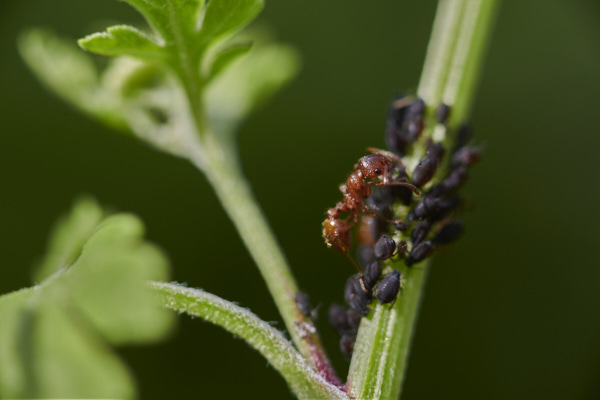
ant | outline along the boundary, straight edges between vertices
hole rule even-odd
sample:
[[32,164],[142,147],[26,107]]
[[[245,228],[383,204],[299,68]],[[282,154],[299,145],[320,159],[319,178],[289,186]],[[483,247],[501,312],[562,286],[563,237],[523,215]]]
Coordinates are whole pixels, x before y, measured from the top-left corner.
[[[404,166],[399,157],[390,152],[372,148],[368,148],[369,155],[362,157],[354,167],[354,169],[340,189],[343,193],[343,200],[327,211],[327,218],[323,223],[323,236],[328,247],[332,247],[346,256],[354,266],[358,272],[362,288],[366,292],[360,269],[349,254],[349,250],[351,245],[350,230],[361,214],[381,219],[394,225],[399,225],[403,221],[387,219],[370,210],[365,203],[365,199],[371,194],[371,186],[404,186],[410,188],[417,196],[421,192],[413,185],[405,181]],[[390,179],[394,171],[398,171],[401,178],[396,180]],[[340,214],[348,214],[347,218],[342,219]],[[376,179],[381,176],[381,180]]]

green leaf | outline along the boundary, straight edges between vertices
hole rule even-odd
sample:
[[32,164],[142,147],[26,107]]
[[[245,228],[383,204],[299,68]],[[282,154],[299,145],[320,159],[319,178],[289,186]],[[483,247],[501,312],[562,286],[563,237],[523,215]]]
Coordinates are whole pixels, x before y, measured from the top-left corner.
[[262,46],[258,46],[248,55],[232,65],[213,81],[206,91],[205,96],[205,101],[211,125],[215,126],[220,132],[234,132],[245,117],[258,108],[287,83],[295,77],[299,69],[299,57],[293,49],[287,46],[275,44],[263,44]]
[[144,33],[130,26],[122,25],[108,27],[106,32],[93,34],[79,40],[78,43],[82,48],[88,51],[107,56],[116,56],[125,55],[147,60],[162,60],[167,55],[160,46]]
[[34,275],[35,280],[39,282],[47,278],[54,273],[73,264],[77,257],[80,255],[81,249],[103,217],[103,212],[96,202],[89,198],[85,198],[77,202],[70,214],[66,217],[61,219],[54,229],[54,231],[50,238],[48,247],[45,258]]
[[219,50],[212,61],[206,80],[208,82],[218,75],[231,64],[242,56],[248,53],[252,47],[252,42],[244,43],[231,45]]
[[91,57],[80,51],[74,43],[65,40],[48,31],[34,28],[19,35],[18,48],[24,60],[29,67],[46,87],[64,99],[73,107],[106,123],[114,128],[121,130],[128,129],[123,113],[121,99],[103,88],[100,83],[100,78]]
[[173,321],[172,314],[158,306],[155,296],[145,283],[150,279],[168,279],[168,264],[164,255],[153,245],[143,241],[143,226],[135,216],[126,213],[108,216],[91,199],[83,199],[75,206],[72,214],[57,225],[48,256],[38,274],[47,278],[39,285],[0,297],[0,397],[61,398],[74,397],[133,398],[135,391],[130,373],[114,353],[107,347],[107,343],[133,343],[157,340],[169,331]]
[[188,37],[195,31],[199,16],[204,5],[204,0],[123,0],[138,10],[146,19],[149,24],[161,37],[165,41],[167,45],[171,45],[180,42]]
[[262,0],[211,0],[207,6],[200,34],[205,44],[212,43],[232,35],[243,28],[253,20],[260,12],[265,4]]
[[151,282],[150,286],[158,292],[165,306],[178,312],[202,318],[207,321],[220,326],[233,334],[242,338],[265,357],[274,368],[281,373],[288,383],[292,391],[301,399],[349,399],[347,395],[336,387],[328,383],[298,352],[281,333],[249,311],[234,304],[202,290],[189,288],[175,284],[159,282]]

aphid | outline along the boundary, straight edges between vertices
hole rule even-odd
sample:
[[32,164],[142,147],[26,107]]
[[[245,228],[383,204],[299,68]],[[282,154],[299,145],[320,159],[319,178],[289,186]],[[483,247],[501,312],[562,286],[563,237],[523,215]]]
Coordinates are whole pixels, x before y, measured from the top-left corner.
[[471,167],[479,161],[481,154],[480,150],[472,147],[464,146],[456,151],[452,157],[452,166],[459,166]]
[[412,104],[414,104],[414,98],[410,97],[405,97],[401,95],[396,98],[392,105],[388,114],[387,126],[385,138],[388,148],[395,153],[399,155],[404,155],[406,151],[406,147],[411,141],[408,134],[409,124],[407,117],[411,120],[415,118],[414,113],[415,110],[409,111]]
[[422,222],[417,223],[413,229],[411,237],[413,245],[413,246],[424,240],[427,236],[430,230],[431,226],[429,222],[425,221],[420,221]]
[[458,168],[454,169],[442,183],[443,186],[446,193],[452,192],[458,188],[464,183],[467,178],[468,174],[467,167],[463,166],[459,166]]
[[340,349],[343,354],[347,357],[351,357],[355,343],[355,336],[353,335],[343,335],[340,340]]
[[437,211],[439,207],[440,202],[439,198],[433,197],[429,195],[423,197],[409,213],[408,216],[408,220],[412,221],[416,219],[421,219],[429,217]]
[[347,309],[346,315],[347,323],[353,333],[355,333],[359,326],[362,317],[357,311],[353,309],[349,309],[348,311]]
[[392,191],[392,187],[388,186],[381,186],[373,188],[371,193],[366,199],[366,203],[370,210],[383,218],[388,220],[393,218],[393,213],[392,206],[394,202],[394,197]]
[[443,103],[441,103],[437,111],[437,116],[438,122],[442,124],[446,124],[448,118],[451,110],[450,106],[447,105]]
[[[366,206],[364,199],[371,195],[371,186],[405,186],[419,194],[419,190],[413,185],[402,180],[392,180],[392,174],[399,169],[404,169],[401,160],[392,153],[374,149],[368,149],[372,154],[361,158],[347,179],[345,185],[341,187],[343,194],[343,200],[327,211],[327,218],[323,223],[323,236],[328,247],[332,247],[346,256],[356,268],[357,272],[361,274],[359,267],[349,255],[349,249],[351,245],[350,232],[351,227],[357,222],[359,214],[382,218]],[[346,218],[342,220],[342,214],[347,214]],[[387,221],[394,224],[398,221]]]
[[398,270],[393,270],[393,272],[385,276],[382,280],[377,287],[377,293],[376,295],[381,304],[387,304],[393,302],[396,298],[401,288],[401,274]]
[[434,212],[430,217],[430,222],[436,222],[442,220],[454,210],[461,204],[462,200],[459,196],[453,198],[439,202],[437,211]]
[[295,302],[297,307],[302,314],[307,317],[311,317],[313,311],[308,294],[307,294],[303,292],[298,292],[295,296]]
[[453,222],[448,224],[441,228],[439,232],[433,240],[433,243],[438,244],[446,244],[450,243],[454,241],[460,237],[464,230],[464,224],[461,222]]
[[371,291],[365,291],[365,288],[358,275],[353,275],[347,280],[344,292],[344,296],[347,304],[353,309],[357,311],[360,315],[365,316],[369,313],[368,305],[372,300],[372,295]]
[[396,243],[389,235],[383,235],[376,241],[374,253],[376,258],[382,260],[388,259],[393,256],[393,255],[396,250]]
[[414,169],[412,179],[413,183],[417,186],[422,186],[431,180],[444,154],[444,149],[440,143],[437,143],[430,145],[424,157]]
[[423,130],[424,126],[423,116],[425,111],[425,104],[423,100],[419,98],[412,103],[408,108],[405,115],[405,124],[407,133],[406,138],[407,142],[410,143],[416,140],[419,136]]
[[405,241],[400,241],[397,246],[397,252],[396,254],[402,257],[406,254],[407,248],[407,242]]
[[429,241],[425,241],[420,243],[414,247],[406,259],[405,264],[410,267],[414,264],[419,262],[430,256],[433,253],[434,249],[433,243]]
[[382,272],[382,268],[381,264],[377,261],[371,263],[366,267],[364,276],[363,277],[365,286],[368,291],[371,291],[380,277]]
[[338,304],[334,303],[330,307],[328,313],[328,318],[331,325],[340,335],[342,335],[351,331],[352,331],[352,326],[348,322],[347,312],[346,308]]
[[454,152],[464,146],[468,142],[472,135],[472,130],[471,126],[467,124],[464,124],[459,127],[457,137],[456,136],[453,152]]

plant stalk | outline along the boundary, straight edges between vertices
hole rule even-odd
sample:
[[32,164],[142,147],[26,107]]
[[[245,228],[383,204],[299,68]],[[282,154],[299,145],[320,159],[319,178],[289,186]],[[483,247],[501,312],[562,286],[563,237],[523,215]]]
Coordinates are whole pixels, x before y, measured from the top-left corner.
[[[498,4],[498,0],[440,0],[437,11],[421,79],[417,93],[427,103],[428,115],[435,115],[435,111],[442,102],[452,108],[448,130],[435,122],[435,117],[428,118],[428,124],[407,165],[414,167],[425,152],[427,139],[433,138],[446,144],[451,140],[446,133],[455,132],[458,125],[464,123],[473,101],[475,85],[481,68],[484,51],[490,35],[493,18]],[[347,388],[350,396],[357,399],[399,399],[407,364],[410,347],[416,324],[420,302],[423,295],[427,273],[430,262],[421,263],[418,267],[407,268],[401,260],[387,265],[402,271],[405,281],[405,287],[394,306],[377,304],[374,311],[361,323],[351,364]],[[445,171],[441,167],[431,184],[438,183]],[[401,239],[409,239],[401,235]]]
[[168,308],[195,316],[222,327],[232,333],[244,339],[267,359],[275,369],[279,371],[290,386],[291,390],[301,399],[330,399],[349,400],[346,394],[331,384],[313,369],[306,358],[302,357],[285,337],[281,333],[249,311],[209,293],[197,289],[193,289],[171,283],[157,282],[149,282],[149,286],[158,292],[162,301]]
[[281,315],[293,341],[300,352],[328,382],[335,386],[341,386],[341,382],[328,358],[312,321],[298,310],[295,301],[295,296],[298,292],[298,287],[286,260],[253,194],[249,184],[240,169],[234,148],[207,130],[202,137],[202,150],[204,157],[199,160],[195,159],[191,160],[207,177],[223,207],[235,226],[241,238],[257,265]]

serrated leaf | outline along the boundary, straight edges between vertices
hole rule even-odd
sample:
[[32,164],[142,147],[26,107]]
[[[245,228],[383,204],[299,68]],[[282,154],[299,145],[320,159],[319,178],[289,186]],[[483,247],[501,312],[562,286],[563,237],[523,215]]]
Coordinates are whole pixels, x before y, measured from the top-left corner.
[[88,198],[79,200],[69,215],[61,219],[54,229],[50,237],[49,244],[44,261],[34,273],[35,282],[40,282],[47,278],[54,273],[73,264],[73,263],[79,255],[83,246],[103,217],[103,212],[96,202]]
[[[140,342],[158,339],[168,332],[174,317],[156,303],[156,299],[145,283],[151,279],[166,279],[168,267],[165,257],[156,247],[142,240],[143,226],[134,215],[120,214],[103,218],[104,213],[91,199],[84,199],[74,207],[74,212],[56,228],[57,237],[52,242],[50,256],[41,269],[48,278],[39,285],[0,297],[0,397],[27,398],[132,398],[135,392],[131,377],[127,369],[113,352],[108,348],[106,343]],[[81,246],[81,241],[86,235],[90,238]],[[90,221],[98,221],[92,228]]]
[[206,80],[208,82],[218,75],[231,64],[242,56],[248,53],[252,47],[252,42],[244,43],[231,45],[219,50],[212,60]]
[[123,0],[138,10],[144,16],[151,27],[160,34],[161,38],[165,40],[166,44],[172,44],[187,39],[181,35],[183,32],[187,36],[196,31],[196,27],[199,16],[204,4],[204,0]]
[[88,51],[107,56],[118,56],[125,55],[147,60],[164,60],[168,55],[161,46],[160,46],[144,33],[130,26],[122,25],[108,27],[106,32],[93,34],[79,40],[78,43],[82,48]]
[[207,6],[200,34],[204,43],[212,43],[232,35],[240,30],[250,23],[260,12],[264,5],[263,0],[211,0]]

